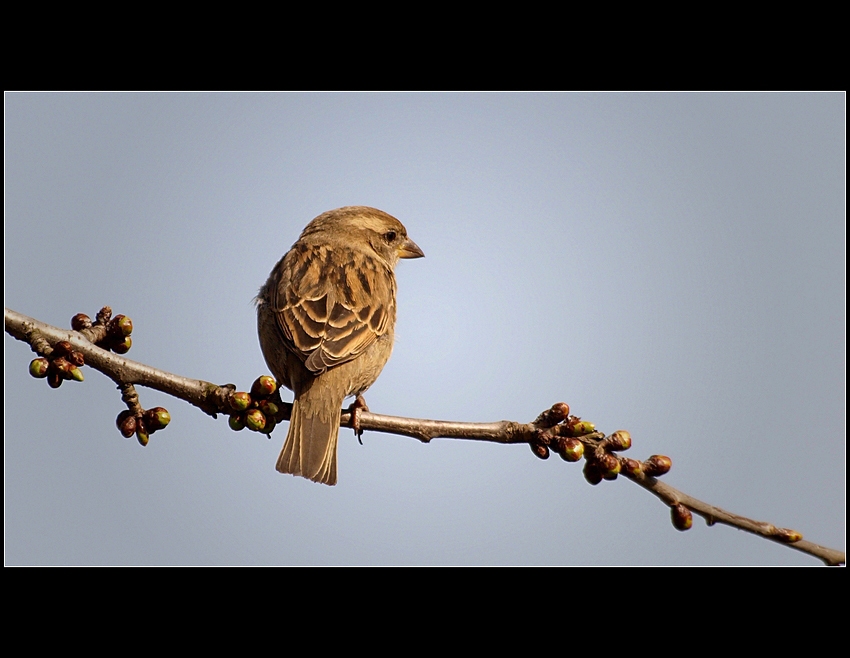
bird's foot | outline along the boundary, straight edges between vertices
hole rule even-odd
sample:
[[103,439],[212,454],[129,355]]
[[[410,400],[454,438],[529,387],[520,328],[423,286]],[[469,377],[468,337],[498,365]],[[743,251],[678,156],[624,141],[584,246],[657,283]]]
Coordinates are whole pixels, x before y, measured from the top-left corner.
[[354,402],[349,406],[348,410],[351,416],[350,419],[350,426],[354,431],[360,444],[362,445],[362,438],[363,431],[360,425],[360,415],[362,411],[368,412],[369,409],[362,395],[357,395]]

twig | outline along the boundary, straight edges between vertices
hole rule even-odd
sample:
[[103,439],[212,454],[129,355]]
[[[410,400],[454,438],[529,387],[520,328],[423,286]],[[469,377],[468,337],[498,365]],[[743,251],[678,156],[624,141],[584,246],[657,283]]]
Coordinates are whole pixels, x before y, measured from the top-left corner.
[[[214,417],[219,413],[230,413],[229,400],[236,387],[231,384],[221,385],[171,374],[131,360],[96,346],[82,333],[55,327],[5,308],[5,330],[12,336],[29,344],[37,354],[47,354],[58,341],[67,341],[85,356],[85,363],[112,379],[127,397],[133,395],[131,385],[140,385],[155,389],[186,401]],[[360,410],[359,421],[361,429],[407,436],[426,443],[435,438],[450,438],[485,441],[504,444],[529,443],[540,457],[548,457],[548,445],[567,435],[557,418],[551,422],[546,417],[564,403],[559,403],[542,414],[532,424],[507,421],[480,423],[444,421],[387,416]],[[752,533],[821,559],[827,565],[845,564],[845,553],[802,540],[800,533],[731,513],[698,500],[639,470],[630,472],[624,469],[623,474],[637,484],[655,495],[671,508],[683,506],[704,518],[708,525],[720,523]],[[576,438],[586,446],[591,454],[599,454],[612,439],[599,432],[590,431]],[[349,427],[352,420],[350,411],[343,409],[340,416],[340,426]],[[289,420],[291,404],[284,403],[276,420]]]

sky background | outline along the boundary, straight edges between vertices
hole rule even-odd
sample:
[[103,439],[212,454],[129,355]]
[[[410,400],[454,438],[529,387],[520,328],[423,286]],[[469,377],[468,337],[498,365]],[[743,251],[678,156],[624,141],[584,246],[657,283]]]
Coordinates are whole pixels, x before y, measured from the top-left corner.
[[[839,93],[218,94],[6,93],[5,103],[5,305],[61,328],[79,311],[93,316],[103,304],[132,318],[134,346],[127,357],[165,370],[246,390],[266,368],[258,344],[253,296],[308,222],[323,211],[346,205],[372,205],[400,218],[427,258],[398,264],[398,336],[393,357],[365,398],[375,413],[462,421],[529,420],[559,400],[603,431],[630,430],[634,459],[664,453],[674,461],[668,484],[729,511],[797,530],[812,542],[845,549],[846,496],[846,96]],[[426,445],[409,438],[366,432],[361,447],[350,430],[340,430],[339,485],[330,488],[274,471],[286,430],[285,423],[272,436],[238,432],[183,402],[140,387],[142,406],[167,406],[173,422],[144,448],[120,436],[113,421],[124,406],[111,380],[86,367],[86,382],[54,389],[28,376],[29,347],[5,335],[5,563],[9,565],[818,565],[808,556],[740,531],[695,520],[690,532],[676,532],[661,501],[623,478],[591,487],[576,464],[534,458],[528,447],[438,439]]]

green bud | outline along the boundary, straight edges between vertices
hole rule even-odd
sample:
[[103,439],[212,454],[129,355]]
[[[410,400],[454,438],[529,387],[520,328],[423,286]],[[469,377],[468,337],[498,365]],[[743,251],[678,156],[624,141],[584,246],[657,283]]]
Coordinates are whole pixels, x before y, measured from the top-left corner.
[[143,447],[148,445],[149,439],[149,433],[145,425],[143,418],[140,417],[136,419],[136,435],[138,441]]
[[245,423],[248,428],[253,431],[262,431],[266,425],[266,419],[263,413],[258,409],[251,409],[245,413]]
[[233,411],[245,411],[251,406],[252,400],[250,395],[246,392],[235,392],[230,396],[229,403]]
[[570,416],[566,424],[570,435],[575,436],[582,436],[591,433],[595,430],[595,425],[588,421],[584,421],[575,416]]
[[29,366],[30,375],[36,378],[43,378],[48,376],[49,362],[46,358],[41,357],[33,360]]
[[257,407],[263,412],[267,419],[274,418],[278,415],[279,411],[278,405],[268,400],[259,400],[257,403]]
[[567,439],[563,439],[560,444],[561,448],[559,451],[560,456],[567,462],[577,462],[584,456],[584,445],[578,439],[572,438]]

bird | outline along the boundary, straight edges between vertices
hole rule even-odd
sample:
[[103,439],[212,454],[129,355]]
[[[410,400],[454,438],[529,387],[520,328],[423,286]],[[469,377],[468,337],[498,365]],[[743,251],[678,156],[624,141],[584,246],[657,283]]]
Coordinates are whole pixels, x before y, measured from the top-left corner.
[[378,209],[365,206],[348,206],[321,213],[305,227],[298,240],[276,265],[256,298],[259,340],[263,355],[277,382],[295,393],[288,433],[276,464],[276,470],[328,485],[337,484],[337,449],[340,409],[346,397],[357,396],[353,408],[366,408],[362,394],[376,381],[392,352],[396,319],[396,283],[394,269],[399,259],[421,258],[425,254],[409,237],[400,220]]

